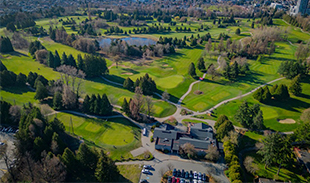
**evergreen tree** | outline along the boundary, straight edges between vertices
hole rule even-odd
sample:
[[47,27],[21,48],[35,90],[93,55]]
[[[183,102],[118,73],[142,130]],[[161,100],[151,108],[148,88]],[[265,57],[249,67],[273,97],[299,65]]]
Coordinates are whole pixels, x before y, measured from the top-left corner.
[[90,105],[89,112],[91,113],[95,113],[95,104],[96,98],[95,94],[92,94],[90,99],[90,103],[89,101]]
[[262,129],[263,127],[263,114],[261,110],[260,109],[258,113],[255,117],[254,115],[253,121],[253,125],[258,129]]
[[60,66],[61,64],[61,59],[57,51],[58,50],[55,50],[54,63],[54,68],[56,68]]
[[83,72],[85,68],[84,62],[80,53],[79,55],[78,53],[77,58],[77,65],[78,69],[82,70]]
[[35,73],[31,72],[29,72],[27,79],[27,82],[31,85],[29,86],[34,87],[35,82],[38,76],[37,73],[33,72]]
[[82,143],[78,149],[77,158],[80,162],[81,163],[84,170],[84,172],[90,172],[88,171],[94,172],[96,168],[96,166],[98,159],[98,154],[96,150],[93,150],[89,148],[86,144]]
[[11,22],[7,24],[6,28],[8,31],[15,32],[16,30],[16,28],[13,22]]
[[201,56],[198,61],[197,66],[198,70],[202,71],[200,72],[205,72],[206,70],[206,69],[204,60]]
[[259,101],[260,102],[264,101],[263,100],[263,95],[264,91],[261,86],[260,88],[256,90],[253,94],[253,98]]
[[18,76],[17,74],[16,83],[18,86],[24,86],[26,84],[27,80],[27,76],[21,73],[20,72]]
[[225,68],[223,74],[226,79],[231,80],[232,80],[231,69],[230,65],[228,64]]
[[273,97],[274,96],[275,98],[276,91],[278,87],[278,84],[277,84],[273,85],[273,86],[270,91]]
[[83,110],[85,113],[89,113],[90,111],[90,99],[88,95],[86,95],[83,102]]
[[110,182],[115,181],[115,177],[117,177],[119,176],[119,172],[117,167],[113,161],[102,151],[101,151],[95,172],[95,176],[99,182]]
[[64,152],[61,157],[61,161],[66,165],[67,174],[67,178],[70,180],[75,180],[78,176],[78,172],[82,171],[80,169],[79,163],[74,154],[68,147],[66,148],[65,148]]
[[36,87],[36,93],[34,97],[36,99],[41,100],[47,97],[48,96],[48,92],[46,88],[42,83],[41,81],[38,81]]
[[192,62],[189,67],[188,74],[193,77],[197,76],[196,75],[196,72],[194,63]]
[[3,64],[1,60],[0,61],[0,72],[6,70],[7,70],[6,66]]
[[236,79],[238,77],[239,73],[239,67],[237,62],[234,62],[231,68],[231,74],[230,74],[232,78]]
[[215,129],[217,130],[221,124],[222,125],[225,121],[228,121],[228,117],[226,115],[222,114],[217,120],[214,126]]
[[269,90],[269,87],[266,85],[263,90],[262,98],[262,102],[266,103],[270,101],[271,99],[271,94]]
[[53,107],[55,110],[59,110],[62,109],[62,96],[60,92],[58,91],[56,92],[55,93],[53,99]]
[[62,56],[61,65],[65,65],[63,64],[68,65],[69,65],[68,62],[68,58],[65,52],[63,52]]
[[0,37],[0,52],[2,53],[6,53],[14,51],[12,44],[9,38],[7,37]]
[[225,136],[228,136],[229,132],[234,130],[234,126],[233,126],[232,122],[231,122],[228,120],[227,120],[222,124],[220,125],[216,133],[216,136],[218,140],[222,140]]
[[238,29],[237,27],[236,31],[236,35],[238,35],[239,36],[241,32],[239,27]]
[[78,67],[76,65],[76,62],[72,54],[71,53],[68,57],[68,64],[66,64],[74,67]]
[[127,78],[126,79],[123,84],[123,86],[124,88],[129,90],[132,91],[134,90],[134,83],[129,77]]
[[245,100],[239,107],[237,111],[234,116],[235,120],[239,122],[242,126],[246,127],[250,127],[252,124],[251,125],[252,120],[251,117],[251,113],[250,108],[247,102]]
[[49,50],[48,55],[47,62],[48,66],[55,69],[55,59],[52,52],[50,51]]
[[291,93],[292,93],[297,96],[298,94],[299,96],[302,92],[302,88],[300,82],[300,75],[297,75],[291,82],[289,89]]
[[122,105],[122,112],[123,110],[126,114],[127,115],[129,116],[130,115],[130,111],[129,104],[126,99],[125,97]]
[[287,86],[283,84],[281,84],[277,87],[277,91],[276,89],[274,96],[277,100],[285,100],[289,98],[290,97]]
[[112,114],[113,107],[108,99],[107,95],[105,94],[103,94],[102,97],[102,103],[101,114],[104,115],[108,115]]
[[139,87],[140,83],[140,79],[138,78],[137,78],[134,84],[134,88]]
[[95,101],[94,108],[94,113],[97,114],[101,114],[102,115],[101,109],[102,111],[102,106],[105,106],[101,104],[101,98],[99,94],[98,94]]

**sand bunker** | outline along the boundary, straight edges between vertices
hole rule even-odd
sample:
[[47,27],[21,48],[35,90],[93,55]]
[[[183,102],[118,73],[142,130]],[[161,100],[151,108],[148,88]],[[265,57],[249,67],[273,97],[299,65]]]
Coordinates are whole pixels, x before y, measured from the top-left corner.
[[175,68],[165,68],[168,70],[173,70]]
[[133,73],[127,72],[126,73],[122,73],[122,75],[133,75]]
[[279,123],[286,124],[292,124],[296,123],[296,121],[292,119],[289,118],[287,119],[278,120]]
[[170,66],[167,64],[162,65],[165,67],[166,67]]

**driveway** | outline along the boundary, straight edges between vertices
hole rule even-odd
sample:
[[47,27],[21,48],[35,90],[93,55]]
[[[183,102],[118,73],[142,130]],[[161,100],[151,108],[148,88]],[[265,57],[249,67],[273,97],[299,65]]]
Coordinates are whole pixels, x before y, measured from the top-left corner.
[[186,161],[176,160],[164,160],[166,161],[161,161],[157,163],[153,161],[148,163],[154,168],[149,172],[152,172],[148,175],[144,174],[141,174],[140,180],[144,179],[148,180],[148,182],[152,183],[156,183],[160,182],[161,178],[161,173],[163,169],[164,172],[168,171],[168,164],[172,164],[174,168],[179,169],[183,169],[186,171],[190,171],[190,170],[199,172],[209,174],[218,182],[224,182],[222,183],[230,182],[224,174],[224,171],[225,165],[221,164],[207,163],[202,162],[190,161],[184,160]]

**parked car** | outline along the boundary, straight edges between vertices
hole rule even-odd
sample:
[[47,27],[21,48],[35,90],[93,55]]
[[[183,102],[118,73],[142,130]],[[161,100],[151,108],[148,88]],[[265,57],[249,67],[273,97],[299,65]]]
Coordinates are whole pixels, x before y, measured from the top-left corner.
[[185,183],[185,179],[182,178],[180,181],[180,183]]
[[198,178],[198,175],[196,171],[194,171],[194,177],[193,175],[194,179],[196,179]]
[[176,183],[180,183],[180,178],[177,178],[176,181]]
[[177,175],[177,177],[181,177],[181,172],[178,168]]
[[5,145],[5,143],[1,142],[0,141],[0,145]]
[[181,172],[181,177],[184,178],[185,176],[185,172],[183,168]]
[[201,180],[202,179],[202,175],[200,171],[198,174],[198,180]]
[[175,168],[173,171],[173,176],[177,176],[177,172]]
[[175,177],[172,177],[172,183],[175,183],[176,181]]
[[148,183],[148,181],[144,179],[143,179],[139,182],[142,183]]
[[153,167],[150,165],[144,165],[143,168],[147,169],[151,169]]
[[202,176],[202,181],[206,181],[206,174],[204,172]]
[[143,168],[142,173],[147,174],[149,174],[149,170],[148,169],[144,169]]
[[172,177],[170,175],[167,179],[167,183],[171,183],[172,181]]
[[189,177],[189,179],[193,179],[193,174],[192,170],[190,170]]
[[189,172],[187,171],[186,170],[184,178],[187,179],[189,178]]

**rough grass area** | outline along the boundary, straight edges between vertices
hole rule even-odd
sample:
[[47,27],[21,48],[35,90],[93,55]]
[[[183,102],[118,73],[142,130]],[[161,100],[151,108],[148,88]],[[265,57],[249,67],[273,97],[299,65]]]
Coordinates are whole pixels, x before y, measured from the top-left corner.
[[[74,134],[82,139],[87,141],[90,145],[104,150],[110,155],[112,159],[120,159],[122,155],[125,158],[133,157],[131,156],[130,151],[141,146],[141,130],[136,126],[132,123],[126,119],[122,118],[115,118],[107,120],[87,118],[76,116],[70,114],[64,113],[58,113],[57,118],[62,121],[65,126],[68,133],[73,133],[70,123],[72,119],[72,125],[74,130]],[[57,116],[56,115],[52,115],[54,116],[49,116],[49,120]]]
[[130,182],[135,183],[139,182],[140,176],[142,169],[142,165],[136,164],[138,165],[117,165],[118,168],[122,177],[120,177],[119,182]]

